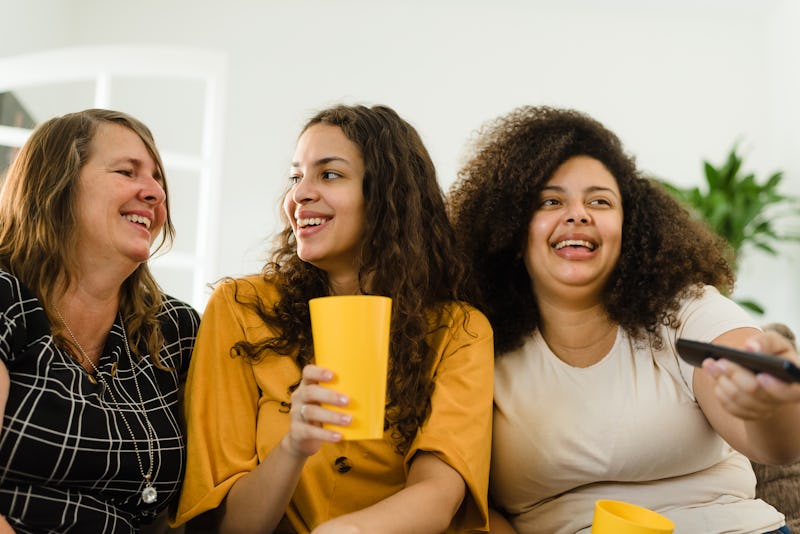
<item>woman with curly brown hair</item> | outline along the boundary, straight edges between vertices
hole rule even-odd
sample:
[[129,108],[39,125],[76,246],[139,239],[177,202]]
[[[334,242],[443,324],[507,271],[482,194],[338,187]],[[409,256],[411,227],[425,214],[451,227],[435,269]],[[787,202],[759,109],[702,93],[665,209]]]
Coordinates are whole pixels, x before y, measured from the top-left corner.
[[[194,524],[207,521],[223,532],[402,532],[485,531],[487,527],[487,492],[490,445],[493,355],[491,330],[483,314],[461,302],[466,292],[464,263],[457,260],[455,235],[446,215],[444,196],[437,183],[434,166],[415,129],[388,107],[338,106],[318,113],[302,130],[292,162],[289,187],[282,206],[286,224],[275,253],[260,275],[229,281],[217,287],[205,310],[187,386],[188,470],[176,520],[178,524],[203,514]],[[326,385],[333,373],[314,365],[308,301],[316,296],[376,293],[393,298],[393,309],[384,439],[344,442],[338,433],[322,428],[322,423],[348,424],[347,416],[320,404],[344,405],[345,399]]]
[[[524,107],[487,125],[451,193],[451,217],[474,267],[480,294],[475,300],[493,325],[496,349],[491,499],[518,532],[569,533],[589,531],[596,499],[629,501],[664,513],[676,523],[676,532],[764,532],[782,528],[784,516],[766,503],[753,499],[755,480],[747,456],[766,462],[785,462],[800,455],[800,404],[779,400],[790,386],[764,374],[758,377],[730,363],[707,361],[697,370],[677,357],[676,338],[683,337],[740,347],[758,331],[750,317],[724,295],[734,284],[725,244],[694,219],[656,183],[643,177],[612,132],[581,112],[543,107]],[[502,532],[503,517],[492,517],[492,531]]]

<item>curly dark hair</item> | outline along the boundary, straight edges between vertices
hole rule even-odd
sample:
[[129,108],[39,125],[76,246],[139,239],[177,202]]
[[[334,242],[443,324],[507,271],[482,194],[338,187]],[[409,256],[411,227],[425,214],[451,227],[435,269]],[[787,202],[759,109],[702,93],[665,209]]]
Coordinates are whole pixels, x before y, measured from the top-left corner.
[[[358,146],[364,161],[363,193],[365,201],[367,226],[358,260],[361,292],[387,296],[393,299],[385,428],[394,427],[392,435],[399,453],[407,451],[418,429],[428,415],[433,387],[433,364],[435,357],[425,338],[441,319],[448,302],[463,300],[468,293],[465,262],[459,259],[455,234],[447,217],[444,194],[438,184],[434,165],[417,131],[390,108],[340,105],[320,112],[306,124],[301,133],[316,124],[323,123],[340,127],[348,139]],[[254,304],[262,320],[280,335],[253,344],[242,341],[235,345],[233,353],[257,359],[270,352],[293,357],[300,368],[312,361],[313,355],[308,299],[330,294],[326,272],[298,258],[295,235],[283,214],[286,225],[279,235],[272,257],[262,271],[262,277],[276,285],[281,298],[270,310],[260,301]]]
[[636,339],[651,339],[655,346],[663,345],[657,330],[661,324],[677,325],[676,312],[684,296],[699,293],[705,283],[728,293],[733,287],[732,254],[726,242],[695,218],[656,181],[642,175],[616,135],[594,119],[575,110],[525,106],[490,122],[480,130],[467,163],[461,170],[449,193],[449,214],[458,233],[460,247],[471,261],[478,292],[470,297],[487,316],[494,330],[495,354],[499,355],[521,346],[525,338],[540,325],[540,316],[528,273],[521,258],[525,248],[529,223],[537,205],[540,192],[558,167],[573,156],[586,156],[599,160],[616,179],[622,198],[624,215],[620,258],[605,288],[603,297],[606,314]]

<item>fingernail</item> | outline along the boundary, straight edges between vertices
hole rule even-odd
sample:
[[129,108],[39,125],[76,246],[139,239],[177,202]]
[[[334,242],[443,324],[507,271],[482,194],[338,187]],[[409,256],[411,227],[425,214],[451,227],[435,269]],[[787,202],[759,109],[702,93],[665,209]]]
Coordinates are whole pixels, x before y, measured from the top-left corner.
[[753,351],[757,352],[761,352],[761,348],[760,343],[754,340],[747,340],[745,343],[745,347],[750,350]]
[[756,379],[761,385],[768,386],[778,383],[780,380],[766,373],[760,373],[756,375]]
[[331,436],[334,441],[339,441],[342,439],[342,435],[340,433],[336,432],[333,432]]
[[340,422],[343,424],[350,424],[352,420],[352,416],[348,414],[345,414],[340,416]]
[[349,400],[347,396],[344,395],[340,395],[338,399],[340,405],[344,405],[348,404]]

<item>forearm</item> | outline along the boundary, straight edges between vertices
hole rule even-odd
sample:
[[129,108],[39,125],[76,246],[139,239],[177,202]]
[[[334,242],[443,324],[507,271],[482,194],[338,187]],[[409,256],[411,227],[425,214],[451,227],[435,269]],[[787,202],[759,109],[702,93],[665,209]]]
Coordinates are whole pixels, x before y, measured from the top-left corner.
[[745,421],[745,431],[753,453],[748,456],[753,460],[759,463],[774,465],[790,463],[800,459],[800,405],[792,404],[777,410],[774,416],[767,419]]
[[[756,375],[731,362],[709,360],[703,361],[703,370],[695,372],[693,385],[696,397],[706,416],[717,431],[726,441],[753,461],[766,464],[790,463],[800,457],[800,386],[785,383],[767,374]],[[740,329],[719,337],[713,342],[744,349],[747,339],[744,335],[754,336],[748,329]],[[776,347],[768,347],[767,353],[780,354]],[[756,331],[755,336],[765,342],[770,341]],[[750,346],[751,349],[760,350],[759,346]]]
[[508,520],[498,511],[490,507],[489,512],[489,525],[491,534],[517,534],[516,531]]
[[286,436],[257,467],[234,484],[220,509],[219,533],[238,533],[273,532],[285,513],[298,482],[307,457],[294,454],[285,444]]
[[432,454],[428,453],[420,453],[414,460],[406,487],[397,493],[369,507],[332,520],[314,530],[315,534],[337,532],[345,527],[361,533],[381,532],[385,534],[425,533],[440,533],[446,530],[464,498],[465,492],[465,483],[456,471]]

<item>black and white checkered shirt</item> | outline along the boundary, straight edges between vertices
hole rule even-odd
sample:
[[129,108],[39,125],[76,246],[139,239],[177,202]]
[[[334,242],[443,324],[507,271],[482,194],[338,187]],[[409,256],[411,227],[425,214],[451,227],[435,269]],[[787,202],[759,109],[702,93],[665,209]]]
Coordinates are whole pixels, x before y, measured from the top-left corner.
[[[0,269],[0,357],[8,368],[11,384],[0,437],[0,511],[18,533],[130,533],[153,518],[176,496],[184,470],[185,443],[179,423],[178,380],[188,367],[199,320],[198,314],[188,305],[167,296],[159,317],[166,342],[160,356],[164,364],[176,370],[171,372],[156,369],[148,358],[132,362],[125,350],[119,318],[110,331],[98,367],[114,395],[110,395],[102,381],[93,385],[83,368],[54,344],[48,320],[40,301],[12,275]],[[145,414],[156,432],[153,447],[153,479],[159,500],[149,506],[140,499],[145,485],[132,437],[121,416],[123,411],[135,438],[143,471],[150,470]],[[140,403],[133,376],[137,378],[144,404]],[[117,367],[114,377],[109,376],[115,363]]]

